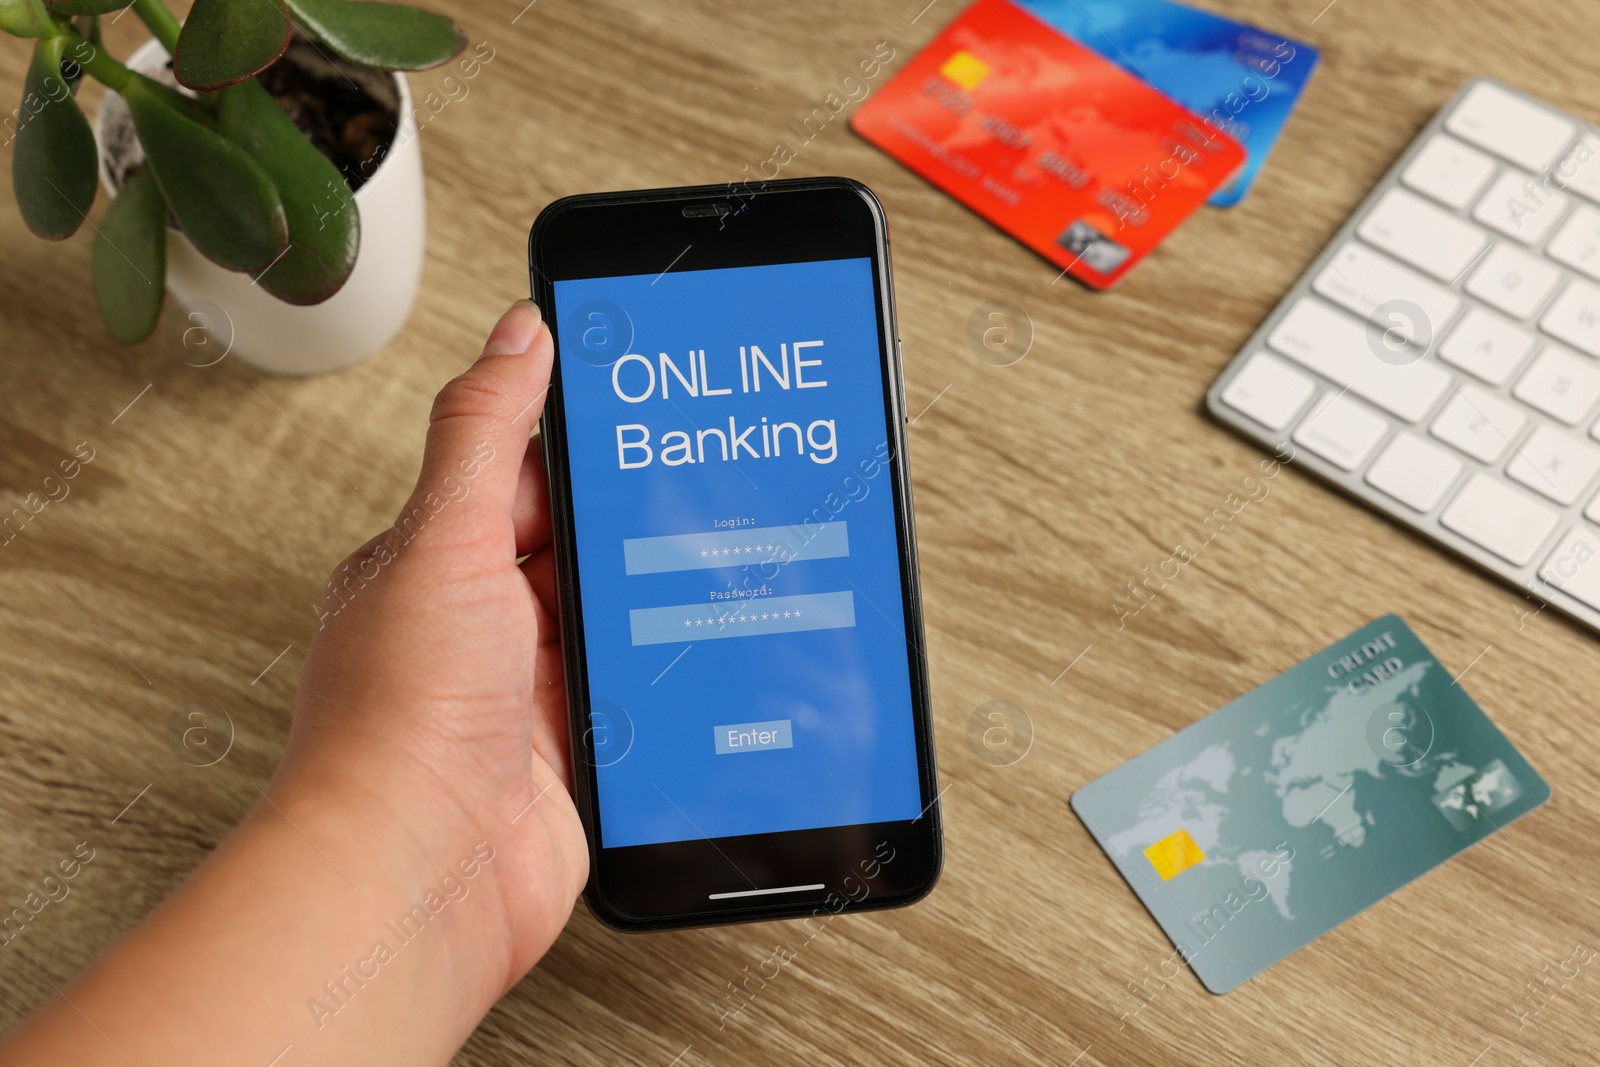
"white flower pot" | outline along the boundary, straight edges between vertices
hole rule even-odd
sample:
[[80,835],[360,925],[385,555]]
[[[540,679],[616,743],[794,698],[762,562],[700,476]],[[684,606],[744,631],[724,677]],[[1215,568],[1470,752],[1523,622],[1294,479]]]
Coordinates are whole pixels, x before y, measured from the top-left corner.
[[[225,270],[201,255],[183,233],[169,230],[166,287],[184,319],[180,328],[206,327],[219,343],[232,342],[227,352],[262,370],[276,374],[306,376],[337,371],[368,357],[392,339],[408,319],[420,281],[426,241],[426,213],[421,153],[407,80],[396,72],[401,125],[379,167],[353,196],[361,218],[360,246],[355,266],[344,286],[325,303],[307,306],[288,305],[267,293],[246,274]],[[127,122],[127,106],[120,96],[108,91],[96,115],[94,130],[101,147],[100,178],[108,196],[118,193],[108,163],[106,130],[113,123]],[[167,53],[154,38],[135,51],[126,65],[151,77],[166,63]]]

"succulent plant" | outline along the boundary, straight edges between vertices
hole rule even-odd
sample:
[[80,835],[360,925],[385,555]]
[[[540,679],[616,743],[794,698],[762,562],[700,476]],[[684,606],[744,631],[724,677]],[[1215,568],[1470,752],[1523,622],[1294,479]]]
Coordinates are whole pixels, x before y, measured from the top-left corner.
[[[13,179],[15,198],[27,227],[45,239],[67,239],[84,224],[97,191],[99,153],[90,124],[74,96],[84,73],[124,97],[146,164],[128,177],[97,227],[92,270],[97,307],[112,334],[125,344],[140,341],[154,330],[163,301],[169,216],[203,255],[228,270],[247,272],[267,291],[290,304],[318,304],[339,291],[354,267],[360,243],[360,219],[344,177],[254,76],[282,58],[296,28],[327,52],[347,62],[384,70],[417,70],[444,63],[464,48],[465,38],[448,18],[414,7],[374,0],[196,0],[183,24],[158,0],[0,0],[0,31],[36,40],[14,132]],[[99,17],[130,7],[171,55],[174,77],[193,97],[128,68],[104,51]]]

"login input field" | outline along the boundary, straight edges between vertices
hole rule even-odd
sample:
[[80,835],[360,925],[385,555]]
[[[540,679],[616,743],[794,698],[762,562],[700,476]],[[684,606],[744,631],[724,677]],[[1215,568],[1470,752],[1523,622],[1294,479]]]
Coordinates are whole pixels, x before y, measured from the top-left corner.
[[806,526],[749,527],[702,533],[624,539],[625,572],[630,575],[681,571],[767,563],[782,563],[849,556],[847,522],[838,521]]

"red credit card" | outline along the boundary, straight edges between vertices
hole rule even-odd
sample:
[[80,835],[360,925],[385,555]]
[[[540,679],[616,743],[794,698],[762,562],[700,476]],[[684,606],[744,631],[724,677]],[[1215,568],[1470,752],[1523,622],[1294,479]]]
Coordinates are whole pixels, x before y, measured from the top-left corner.
[[1140,80],[1005,0],[977,0],[854,114],[851,123],[856,132],[1092,288],[1108,289],[1222,186],[1246,160],[1245,148]]

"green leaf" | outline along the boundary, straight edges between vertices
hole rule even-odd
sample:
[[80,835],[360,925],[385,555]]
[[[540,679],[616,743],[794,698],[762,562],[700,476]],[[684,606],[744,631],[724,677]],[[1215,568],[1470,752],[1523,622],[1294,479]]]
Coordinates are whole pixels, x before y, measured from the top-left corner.
[[123,91],[149,166],[182,229],[200,252],[226,269],[255,273],[266,269],[287,248],[287,225],[282,201],[268,174],[245,150],[169,105],[147,78],[136,74]]
[[329,298],[343,286],[354,267],[360,243],[360,217],[353,195],[338,169],[316,148],[259,82],[252,78],[221,91],[220,132],[250,153],[268,173],[283,199],[289,230],[289,250],[257,280],[268,292],[291,304],[317,304]]
[[148,166],[131,175],[112,202],[101,223],[93,251],[92,268],[94,290],[99,312],[115,339],[124,344],[135,344],[150,336],[156,325],[163,301],[166,267],[168,205]]
[[442,64],[464,49],[466,38],[449,18],[414,7],[375,0],[286,0],[298,23],[343,59],[368,66],[391,70],[418,70]]
[[178,39],[173,58],[173,71],[179,83],[194,90],[209,91],[239,82],[274,63],[287,49],[291,35],[291,20],[281,0],[195,0]]
[[26,77],[13,157],[13,190],[26,225],[37,235],[50,239],[63,239],[72,235],[83,222],[96,194],[98,153],[92,130],[61,74],[61,63],[67,41],[65,35],[40,39]]
[[108,14],[131,6],[132,0],[45,0],[48,9],[54,14],[71,16]]
[[0,0],[0,30],[17,37],[36,38],[44,37],[52,32],[53,26],[48,14],[40,0]]
[[144,88],[160,102],[175,109],[193,121],[211,130],[216,130],[217,119],[213,103],[210,98],[195,98],[156,80],[140,77]]

